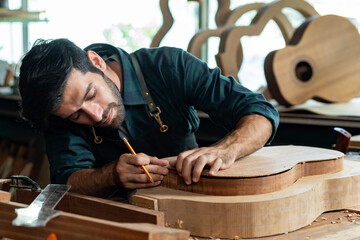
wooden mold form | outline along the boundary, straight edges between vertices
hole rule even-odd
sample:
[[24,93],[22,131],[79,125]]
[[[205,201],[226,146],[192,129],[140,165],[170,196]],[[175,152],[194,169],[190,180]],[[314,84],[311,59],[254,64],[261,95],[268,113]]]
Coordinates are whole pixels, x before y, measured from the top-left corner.
[[269,236],[293,231],[308,225],[324,212],[329,211],[343,209],[350,206],[360,205],[360,161],[344,160],[344,168],[341,172],[303,177],[287,188],[275,192],[255,195],[239,196],[213,196],[183,191],[162,187],[138,190],[132,197],[132,203],[139,206],[144,205],[149,206],[152,200],[157,209],[165,213],[165,219],[168,224],[173,225],[180,220],[183,228],[190,231],[192,235],[205,237],[230,238],[237,236],[241,238],[247,238]]

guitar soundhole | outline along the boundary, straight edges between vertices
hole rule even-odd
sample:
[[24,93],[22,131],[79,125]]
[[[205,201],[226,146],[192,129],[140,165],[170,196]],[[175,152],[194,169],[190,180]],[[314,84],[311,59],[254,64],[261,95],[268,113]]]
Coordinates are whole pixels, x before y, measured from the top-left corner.
[[313,74],[313,71],[309,63],[302,61],[296,65],[295,71],[296,75],[296,76],[300,81],[305,82],[309,81],[311,78]]

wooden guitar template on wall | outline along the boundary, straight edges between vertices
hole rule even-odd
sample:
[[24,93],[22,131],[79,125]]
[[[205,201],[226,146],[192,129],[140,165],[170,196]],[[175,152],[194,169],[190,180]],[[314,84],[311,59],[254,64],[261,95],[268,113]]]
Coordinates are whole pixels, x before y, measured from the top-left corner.
[[[215,55],[217,64],[222,71],[223,75],[236,77],[240,69],[239,62],[242,62],[242,45],[240,40],[244,36],[256,36],[261,34],[269,21],[279,16],[283,8],[291,8],[297,11],[306,18],[319,14],[308,2],[301,0],[282,0],[280,1],[274,1],[264,5],[260,8],[249,26],[235,26],[233,25],[228,27],[221,33],[220,40],[219,51],[216,57]],[[287,25],[278,25],[284,36],[286,36],[285,32],[289,32],[289,27],[287,30],[282,28],[281,26],[288,26]]]
[[[225,11],[225,7],[220,4],[220,0],[216,19],[217,25],[217,29],[203,29],[197,32],[191,39],[189,43],[187,51],[191,53],[195,56],[199,58],[201,57],[201,50],[202,46],[206,43],[209,38],[214,37],[220,37],[222,33],[229,27],[235,25],[238,20],[245,14],[252,11],[257,11],[263,7],[265,3],[252,3],[243,5],[236,8],[232,10],[228,9]],[[286,15],[279,11],[278,14],[272,18],[279,28],[286,43],[290,39],[292,35],[295,30],[290,22],[287,18]],[[242,48],[241,44],[238,41],[238,54],[236,54],[236,60],[238,69],[240,69],[242,64],[243,59]],[[240,82],[236,73],[233,77],[239,82]]]
[[310,18],[297,29],[289,43],[285,48],[269,53],[265,60],[264,69],[269,91],[273,97],[281,104],[286,106],[303,104],[310,99],[314,99],[326,102],[346,102],[360,94],[360,36],[357,28],[346,18],[334,15],[326,15],[324,16],[314,17]]

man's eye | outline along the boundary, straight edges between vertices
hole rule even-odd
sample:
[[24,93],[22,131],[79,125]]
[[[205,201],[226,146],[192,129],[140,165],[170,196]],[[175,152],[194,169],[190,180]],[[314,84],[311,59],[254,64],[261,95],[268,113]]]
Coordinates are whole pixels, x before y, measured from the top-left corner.
[[91,100],[95,98],[96,94],[96,90],[94,88],[89,98],[89,100]]
[[80,116],[80,112],[79,111],[75,113],[75,115],[74,113],[70,119],[73,121],[74,121],[78,120]]

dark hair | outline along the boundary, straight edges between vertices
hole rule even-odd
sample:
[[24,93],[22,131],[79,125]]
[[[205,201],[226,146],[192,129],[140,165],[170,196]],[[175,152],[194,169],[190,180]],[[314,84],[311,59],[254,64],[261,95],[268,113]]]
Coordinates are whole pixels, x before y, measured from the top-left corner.
[[67,80],[73,68],[85,73],[89,71],[104,74],[90,62],[87,57],[86,52],[77,46],[72,42],[66,39],[47,40],[39,39],[34,44],[32,48],[23,58],[21,63],[19,81],[19,86],[20,94],[22,99],[20,103],[21,109],[21,117],[28,122],[34,127],[43,130],[47,127],[47,119],[50,113],[58,108],[62,101],[62,97]]

